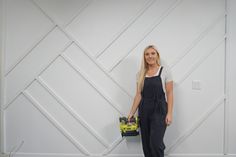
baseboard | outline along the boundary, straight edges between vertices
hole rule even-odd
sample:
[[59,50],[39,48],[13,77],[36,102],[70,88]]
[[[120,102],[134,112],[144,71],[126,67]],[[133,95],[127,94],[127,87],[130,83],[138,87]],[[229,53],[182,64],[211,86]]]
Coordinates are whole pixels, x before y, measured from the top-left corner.
[[[14,157],[87,157],[89,156],[78,154],[60,154],[54,153],[56,154],[40,153],[14,153]],[[165,157],[236,157],[236,154],[229,154],[225,155],[221,154],[167,154],[169,155],[165,155]],[[145,157],[141,154],[108,154],[110,155],[105,155],[108,157]],[[106,156],[100,155],[92,155],[88,157],[104,157]],[[9,157],[9,155],[5,154],[0,154],[0,157]]]
[[168,154],[170,155],[165,155],[165,157],[236,157],[236,154],[224,154],[226,155],[222,154]]
[[1,152],[0,157],[8,157],[10,156],[6,154],[2,154]]

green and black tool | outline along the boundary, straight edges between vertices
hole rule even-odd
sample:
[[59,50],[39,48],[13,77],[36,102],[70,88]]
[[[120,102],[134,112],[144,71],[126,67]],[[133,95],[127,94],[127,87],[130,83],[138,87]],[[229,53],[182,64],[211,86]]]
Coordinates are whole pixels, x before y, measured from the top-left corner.
[[120,129],[122,137],[125,136],[135,136],[139,135],[139,121],[138,117],[132,117],[129,122],[127,117],[121,117],[119,118],[120,124]]

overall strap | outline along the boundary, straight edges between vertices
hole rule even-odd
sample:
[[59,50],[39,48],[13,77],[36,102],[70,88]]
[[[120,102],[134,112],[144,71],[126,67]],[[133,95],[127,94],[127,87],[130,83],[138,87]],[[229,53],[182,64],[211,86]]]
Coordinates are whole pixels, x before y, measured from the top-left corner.
[[162,76],[161,75],[163,69],[162,65],[160,68],[161,68],[159,73],[158,76]]

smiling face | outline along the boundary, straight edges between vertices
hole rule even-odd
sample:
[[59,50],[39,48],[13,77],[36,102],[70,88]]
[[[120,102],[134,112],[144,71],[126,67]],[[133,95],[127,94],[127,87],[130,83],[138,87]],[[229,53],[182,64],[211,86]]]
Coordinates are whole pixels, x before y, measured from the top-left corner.
[[144,52],[144,56],[145,62],[147,66],[158,65],[158,62],[157,62],[159,58],[159,56],[157,52],[154,48],[150,48],[148,49]]

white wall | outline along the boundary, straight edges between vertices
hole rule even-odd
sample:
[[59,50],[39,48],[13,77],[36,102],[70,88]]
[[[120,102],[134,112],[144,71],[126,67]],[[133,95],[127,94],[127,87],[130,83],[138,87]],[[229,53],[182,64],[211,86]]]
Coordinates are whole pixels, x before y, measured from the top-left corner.
[[[68,156],[72,155],[81,156],[89,155],[126,156],[142,156],[140,137],[128,138],[121,138],[119,133],[118,118],[128,114],[135,91],[135,77],[143,49],[149,44],[155,44],[159,48],[162,58],[172,69],[175,85],[174,122],[167,130],[165,138],[166,147],[166,154],[174,156],[220,156],[224,154],[235,154],[235,126],[233,122],[235,110],[233,95],[235,91],[234,84],[235,72],[232,72],[235,44],[234,19],[235,5],[229,5],[228,22],[228,37],[227,54],[225,50],[225,0],[163,0],[157,1],[135,0],[123,1],[107,0],[97,1],[75,0],[48,1],[34,0],[5,0],[4,7],[7,11],[3,14],[6,19],[6,36],[3,43],[5,47],[3,70],[4,93],[6,97],[1,105],[4,110],[5,122],[4,126],[6,141],[3,142],[6,154],[12,152],[21,157],[30,156]],[[200,89],[192,89],[192,82],[200,83]],[[228,3],[236,3],[232,0]],[[225,75],[227,80],[225,87]]]
[[[3,32],[3,26],[4,28],[3,24],[4,12],[3,2],[4,1],[0,0],[0,66],[1,64],[0,69],[0,110],[3,103],[3,75],[4,77],[3,72],[4,70],[2,65],[3,65],[4,58],[3,55],[3,44],[4,46],[3,42],[4,36],[3,38],[4,33]],[[0,155],[2,151],[3,152],[4,149],[3,146],[4,141],[3,140],[4,135],[3,134],[3,113],[1,109],[0,112]]]
[[236,76],[236,69],[235,71],[236,64],[235,60],[236,56],[236,28],[236,1],[232,0],[229,0],[228,3],[228,28],[228,45],[227,43],[229,67],[228,72],[228,108],[229,114],[228,119],[229,117],[228,127],[229,131],[228,140],[228,154],[232,154],[236,155],[236,126],[235,122],[236,116],[236,99],[235,95],[236,91],[236,82],[235,84]]

